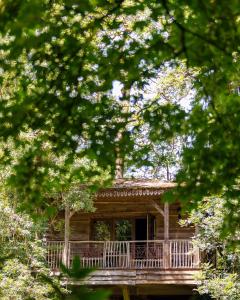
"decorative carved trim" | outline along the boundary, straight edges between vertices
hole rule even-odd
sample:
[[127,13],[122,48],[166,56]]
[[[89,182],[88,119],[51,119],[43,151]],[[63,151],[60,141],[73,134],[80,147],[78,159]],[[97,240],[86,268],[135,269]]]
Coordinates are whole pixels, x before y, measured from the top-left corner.
[[120,197],[124,197],[149,196],[155,196],[162,195],[164,192],[164,190],[154,189],[134,189],[128,190],[124,189],[126,190],[121,190],[101,191],[97,193],[97,197],[100,198]]

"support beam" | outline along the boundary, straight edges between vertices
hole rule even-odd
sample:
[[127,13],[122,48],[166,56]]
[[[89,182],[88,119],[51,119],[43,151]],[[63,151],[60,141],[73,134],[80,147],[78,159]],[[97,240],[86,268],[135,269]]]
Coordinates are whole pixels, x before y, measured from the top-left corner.
[[[200,252],[199,248],[195,246],[194,249],[194,263],[197,268],[201,267],[200,266]],[[199,226],[196,225],[195,228],[195,238],[199,233]]]
[[165,215],[164,211],[163,211],[159,205],[160,204],[157,204],[153,199],[152,203],[153,207],[164,217]]
[[65,207],[65,222],[64,239],[64,246],[62,258],[62,263],[66,266],[68,266],[69,250],[68,252],[69,248],[70,232],[70,209],[68,204],[66,204]]
[[122,288],[123,300],[130,300],[130,294],[128,286],[122,286]]
[[165,201],[164,206],[164,238],[165,242],[167,240],[169,240],[169,203],[166,203]]
[[169,268],[171,264],[170,263],[170,251],[169,234],[169,203],[165,202],[164,205],[164,252],[164,266],[167,270]]

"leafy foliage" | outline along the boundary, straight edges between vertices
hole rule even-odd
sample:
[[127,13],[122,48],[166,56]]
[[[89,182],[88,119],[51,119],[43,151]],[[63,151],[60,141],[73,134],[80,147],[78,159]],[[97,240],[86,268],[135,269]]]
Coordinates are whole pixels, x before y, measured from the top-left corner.
[[64,299],[69,300],[79,299],[90,300],[103,300],[107,299],[110,294],[110,291],[106,290],[99,289],[94,290],[86,287],[82,284],[83,285],[79,285],[80,281],[84,281],[87,277],[94,270],[90,269],[82,269],[81,267],[81,263],[79,257],[75,257],[73,260],[72,266],[70,269],[66,268],[63,264],[61,267],[64,277],[70,280],[71,284],[71,294],[67,295]]
[[[141,149],[134,147],[136,134],[140,131],[139,123],[132,122],[132,111],[122,109],[123,99],[131,107],[133,103],[143,103],[142,96],[133,91],[144,90],[149,81],[157,78],[163,66],[177,67],[185,62],[189,69],[198,71],[192,77],[192,83],[195,94],[189,110],[185,110],[179,103],[150,102],[143,105],[140,117],[148,129],[151,142],[156,145],[163,141],[167,142],[176,137],[185,137],[186,141],[181,158],[181,169],[176,176],[179,186],[174,195],[169,195],[168,199],[179,198],[189,207],[194,207],[205,196],[222,192],[226,200],[225,206],[232,212],[239,206],[239,163],[240,157],[239,130],[239,94],[235,92],[239,85],[239,28],[240,8],[237,0],[232,0],[223,2],[174,0],[154,1],[145,0],[139,1],[109,1],[105,0],[91,1],[47,1],[2,0],[0,9],[1,80],[4,90],[1,94],[0,111],[0,133],[3,143],[11,139],[16,148],[21,147],[23,154],[15,168],[15,176],[11,183],[27,195],[25,208],[32,202],[40,206],[44,203],[42,187],[47,187],[49,179],[49,162],[44,149],[46,141],[57,156],[65,156],[65,166],[82,157],[96,161],[98,166],[105,168],[110,166],[113,175],[115,161],[117,156],[116,149],[120,149],[122,156],[127,156],[130,152],[133,159],[141,156],[145,158],[142,163],[149,165],[145,146]],[[239,214],[229,212],[225,219],[225,234],[231,231],[233,235],[239,228]],[[123,93],[117,102],[112,95],[112,88],[115,81],[121,82]],[[21,139],[21,134],[32,132],[37,136],[30,144]],[[10,164],[8,149],[4,149],[3,159]],[[116,139],[121,130],[122,139]],[[64,173],[64,169],[60,169],[59,173]]]
[[[55,155],[45,146],[45,157],[52,160],[56,165],[52,164],[50,169],[51,173],[48,184],[41,187],[42,195],[41,199],[45,199],[44,204],[39,207],[38,203],[34,203],[25,209],[25,213],[21,212],[23,207],[25,193],[17,194],[15,188],[8,185],[14,174],[14,168],[22,154],[21,150],[14,147],[12,143],[8,143],[9,154],[13,159],[13,165],[1,165],[0,198],[0,208],[1,212],[0,225],[0,299],[78,299],[84,297],[87,299],[106,299],[108,293],[99,291],[97,292],[86,288],[72,289],[66,286],[66,273],[59,277],[54,277],[46,263],[46,251],[42,239],[47,227],[60,209],[67,205],[74,211],[81,210],[93,210],[91,193],[87,187],[75,182],[75,171],[84,170],[86,175],[87,170],[90,166],[84,166],[84,160],[80,161],[76,161],[74,165],[68,165],[61,177],[56,170],[63,167],[64,159],[57,159]],[[91,176],[91,188],[100,183],[105,183],[108,176],[108,172],[101,172],[93,162],[91,165],[96,170],[91,172],[91,174],[96,174]],[[78,270],[83,275],[77,279],[82,280],[85,273],[89,274],[92,270]],[[64,196],[62,200],[59,196],[64,191]],[[31,211],[31,217],[26,213]],[[27,135],[27,142],[29,139],[29,135]]]
[[222,227],[224,223],[224,216],[229,212],[225,205],[226,200],[223,198],[215,196],[217,197],[206,198],[203,204],[198,207],[196,211],[193,212],[187,222],[195,225],[198,229],[198,233],[195,238],[195,244],[199,247],[203,254],[203,263],[205,255],[205,262],[202,266],[202,269],[197,278],[199,283],[198,289],[197,289],[200,294],[209,294],[213,299],[226,300],[239,299],[240,292],[239,275],[240,266],[239,235],[238,233],[234,238],[229,234],[222,239]]
[[60,285],[59,281],[54,278],[50,280],[50,271],[45,264],[45,251],[40,240],[36,239],[37,228],[29,218],[25,215],[17,214],[11,207],[6,205],[2,200],[3,195],[1,193],[0,210],[1,208],[0,229],[0,237],[1,241],[0,246],[0,295],[1,299],[58,299],[57,294],[54,290],[53,285],[57,287],[59,291],[64,294],[66,292]]
[[[186,136],[168,130],[162,127],[162,123],[167,123],[169,118],[167,115],[160,117],[165,119],[156,126],[155,123],[156,114],[163,113],[163,105],[171,107],[177,105],[184,110],[189,109],[190,103],[194,96],[192,81],[195,72],[188,70],[184,64],[180,64],[177,68],[167,64],[159,70],[156,78],[151,78],[142,90],[132,91],[132,96],[141,98],[142,102],[136,100],[136,104],[131,105],[132,118],[135,119],[133,134],[134,135],[134,151],[125,158],[129,165],[128,175],[137,177],[158,178],[169,181],[175,179],[176,174],[180,167],[181,163],[181,153],[184,147]],[[150,120],[146,123],[147,118]]]
[[[72,155],[84,156],[97,161],[100,166],[112,166],[116,158],[116,147],[120,147],[123,156],[134,151],[134,134],[138,129],[137,125],[130,130],[127,126],[131,119],[131,111],[127,112],[121,109],[121,100],[141,103],[141,96],[134,95],[133,91],[144,89],[149,80],[156,78],[161,67],[167,64],[174,66],[179,65],[183,59],[189,67],[198,69],[198,73],[193,77],[193,85],[196,93],[190,110],[186,111],[177,103],[159,103],[153,108],[147,104],[143,108],[143,120],[149,127],[152,142],[156,144],[177,135],[188,136],[188,141],[183,150],[182,170],[176,178],[179,183],[185,182],[184,189],[179,187],[182,199],[188,202],[189,196],[195,203],[208,193],[224,192],[230,199],[240,194],[236,185],[239,175],[239,145],[238,141],[239,131],[239,95],[232,91],[238,86],[239,60],[239,6],[236,0],[218,3],[214,1],[175,1],[165,0],[160,2],[144,0],[139,2],[127,1],[15,1],[3,0],[1,4],[1,62],[2,66],[1,79],[8,92],[1,95],[1,120],[0,133],[4,140],[12,138],[16,145],[20,144],[19,133],[30,130],[41,133],[22,159],[17,170],[18,180],[15,185],[26,185],[31,177],[44,184],[48,177],[47,169],[41,170],[44,164],[43,145],[47,140],[58,155],[67,154],[66,162],[70,162]],[[124,91],[119,101],[114,100],[111,94],[114,81],[120,81]],[[228,230],[234,231],[238,226],[238,216],[232,216],[231,227],[226,223]],[[40,173],[36,163],[38,156],[42,157]],[[124,133],[120,142],[116,139],[119,129]],[[14,86],[10,93],[6,79],[11,78],[10,87]],[[35,192],[32,185],[28,192]],[[33,197],[37,198],[40,193],[36,192]],[[231,209],[231,200],[226,203]]]
[[[104,169],[110,166],[112,175],[118,148],[123,157],[128,155],[132,165],[137,164],[138,157],[143,157],[142,164],[150,165],[152,157],[147,155],[147,147],[135,147],[136,137],[142,133],[142,123],[147,129],[151,143],[158,153],[165,144],[176,138],[185,138],[181,161],[181,168],[176,177],[179,185],[174,194],[168,195],[170,199],[180,198],[188,207],[195,207],[205,196],[222,192],[225,200],[223,209],[227,211],[221,227],[226,236],[231,232],[234,236],[239,230],[239,177],[240,173],[239,112],[239,76],[240,8],[237,0],[221,1],[168,0],[158,1],[143,0],[139,1],[76,0],[66,1],[62,0],[48,1],[1,0],[0,5],[0,65],[1,92],[0,97],[0,131],[2,150],[1,157],[2,163],[11,166],[10,186],[16,188],[22,208],[33,211],[35,207],[49,206],[44,200],[45,195],[69,181],[64,179],[59,185],[58,179],[69,175],[69,168],[76,159],[85,159]],[[156,100],[144,102],[140,92],[150,85],[148,81],[157,79],[161,68],[167,65],[173,69],[181,66],[183,61],[195,74],[191,78],[191,87],[195,93],[188,111],[177,102],[161,102],[162,94],[156,95]],[[96,174],[90,163],[88,170],[82,164],[75,176],[83,183]],[[123,91],[119,99],[114,99],[112,89],[115,82],[120,82]],[[63,164],[59,166],[49,153],[54,153],[56,159],[63,158]],[[141,108],[136,123],[136,110],[131,109],[138,104]],[[17,160],[9,146],[9,142],[18,152]],[[31,142],[22,137],[30,132],[33,136]],[[122,109],[123,102],[127,102],[128,110]],[[169,83],[175,86],[176,82],[172,77]],[[123,138],[117,139],[120,131]],[[175,96],[174,89],[169,93]]]
[[[0,224],[0,299],[17,299],[21,300],[30,299],[52,299],[107,299],[109,292],[100,290],[94,291],[83,286],[79,287],[79,281],[83,281],[93,270],[81,269],[78,258],[75,259],[71,270],[66,269],[63,265],[61,275],[57,277],[52,274],[46,263],[46,257],[47,253],[42,240],[42,236],[46,229],[46,215],[41,216],[41,211],[39,214],[39,218],[34,220],[25,213],[18,212],[18,197],[15,197],[13,192],[6,187],[2,178],[1,184],[0,203],[1,216]],[[67,201],[71,201],[73,210],[91,208],[91,200],[88,193],[80,191],[74,189],[68,195]],[[74,284],[68,286],[66,283],[70,282],[73,283],[74,279],[77,283],[75,287]],[[81,195],[81,199],[75,197],[77,192],[77,196]],[[7,178],[7,175],[2,173],[3,177]],[[83,194],[87,195],[85,200]],[[72,201],[74,197],[75,201]]]

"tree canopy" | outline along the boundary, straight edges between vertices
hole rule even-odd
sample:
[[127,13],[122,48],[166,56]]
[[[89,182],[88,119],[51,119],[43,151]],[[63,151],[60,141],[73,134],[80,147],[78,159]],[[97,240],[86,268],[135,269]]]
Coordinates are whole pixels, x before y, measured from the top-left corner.
[[[49,175],[43,152],[45,142],[49,143],[56,155],[66,155],[66,163],[70,162],[73,156],[86,157],[96,160],[100,166],[113,166],[116,158],[116,146],[120,148],[123,156],[128,152],[134,157],[134,137],[139,128],[139,124],[133,121],[133,113],[131,109],[136,103],[142,103],[143,97],[137,92],[149,85],[149,80],[157,78],[161,68],[167,65],[174,67],[184,62],[191,71],[192,89],[196,91],[189,110],[177,103],[162,103],[156,99],[147,101],[138,113],[139,118],[148,126],[151,140],[155,143],[169,140],[177,135],[186,137],[187,141],[182,153],[182,166],[176,178],[178,182],[181,199],[189,204],[191,199],[193,205],[208,194],[222,192],[228,200],[225,205],[234,213],[235,206],[239,206],[239,190],[238,186],[240,145],[239,141],[239,96],[237,92],[239,84],[238,74],[239,70],[240,8],[237,0],[223,1],[191,1],[187,0],[139,1],[105,1],[101,0],[69,1],[39,1],[17,1],[3,0],[0,5],[1,51],[1,72],[0,133],[3,141],[12,140],[16,147],[22,146],[26,150],[15,170],[20,182],[27,185],[31,176],[40,175],[37,171],[41,167],[41,182],[47,179]],[[225,225],[233,232],[239,223],[239,216],[233,213],[228,215]],[[29,146],[20,139],[21,133],[30,131],[37,133],[37,137]],[[118,100],[114,99],[112,92],[115,81],[122,85],[122,94]],[[122,102],[127,100],[130,109],[126,110],[122,109]],[[121,139],[116,139],[121,129],[123,133]],[[6,148],[2,158],[9,158]],[[30,186],[30,191],[36,187]]]
[[[43,286],[42,278],[34,278],[30,270],[31,266],[38,268],[44,276],[49,272],[42,263],[42,249],[33,235],[33,225],[25,215],[19,215],[18,210],[45,212],[51,210],[51,202],[47,196],[64,192],[66,203],[79,195],[78,183],[85,184],[89,181],[96,187],[109,180],[109,173],[114,174],[115,162],[119,155],[126,159],[128,167],[152,166],[158,164],[169,167],[177,158],[176,177],[178,188],[167,195],[169,200],[178,198],[189,207],[198,207],[199,213],[195,218],[196,223],[209,222],[201,228],[200,241],[209,249],[209,231],[216,247],[220,246],[223,262],[224,272],[211,268],[203,274],[202,293],[206,289],[213,297],[224,282],[227,297],[235,294],[237,300],[239,287],[235,273],[235,261],[229,259],[233,254],[222,241],[220,233],[236,235],[239,231],[240,123],[239,67],[240,23],[240,8],[238,0],[221,1],[167,0],[158,1],[140,0],[0,0],[0,124],[1,190],[10,194],[7,205],[0,198],[2,211],[1,232],[3,260],[0,265],[1,270],[0,285],[7,297],[14,295],[14,284],[18,286],[22,299],[26,298],[25,293],[26,283],[32,298],[55,298],[55,291],[50,283]],[[214,210],[215,198],[209,198],[211,203],[198,205],[205,196],[220,193],[224,201],[216,200],[221,207],[219,220],[219,211]],[[91,207],[91,200],[87,196],[85,202],[76,202],[77,207]],[[170,145],[179,140],[183,141],[178,151]],[[17,255],[9,259],[5,257],[18,247]],[[15,230],[19,234],[8,240],[12,233],[8,231]],[[7,182],[11,189],[2,188],[2,182]],[[17,219],[12,228],[5,227],[13,220]],[[22,281],[13,276],[23,273]],[[23,236],[24,231],[28,237],[25,245]],[[182,98],[188,101],[188,105],[182,105]],[[64,270],[72,276],[75,270]],[[121,89],[116,97],[116,85]],[[205,215],[209,210],[213,215]]]

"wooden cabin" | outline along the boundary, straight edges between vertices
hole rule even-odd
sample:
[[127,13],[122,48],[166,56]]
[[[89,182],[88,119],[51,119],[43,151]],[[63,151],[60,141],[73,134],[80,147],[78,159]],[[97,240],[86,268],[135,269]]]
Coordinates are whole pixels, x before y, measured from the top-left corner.
[[[50,234],[47,241],[48,251],[48,263],[55,272],[58,268],[63,256],[66,263],[70,265],[74,256],[80,256],[83,267],[93,267],[98,269],[85,280],[84,284],[97,287],[110,287],[113,291],[114,299],[121,299],[122,295],[124,300],[137,299],[139,295],[145,299],[160,299],[161,295],[174,297],[162,299],[186,299],[191,293],[196,284],[194,276],[198,270],[199,264],[199,250],[194,248],[191,240],[196,230],[192,227],[181,227],[178,222],[182,217],[180,203],[170,204],[160,202],[164,192],[174,187],[174,183],[166,183],[155,180],[126,180],[122,179],[116,181],[113,187],[101,190],[97,194],[94,200],[95,212],[91,213],[82,212],[76,213],[70,218],[70,236],[66,253],[64,253],[64,236],[62,232]],[[175,298],[182,295],[184,298]]]

